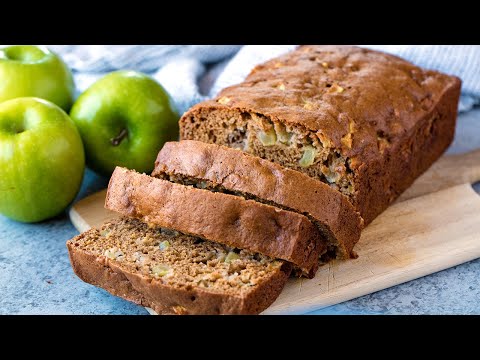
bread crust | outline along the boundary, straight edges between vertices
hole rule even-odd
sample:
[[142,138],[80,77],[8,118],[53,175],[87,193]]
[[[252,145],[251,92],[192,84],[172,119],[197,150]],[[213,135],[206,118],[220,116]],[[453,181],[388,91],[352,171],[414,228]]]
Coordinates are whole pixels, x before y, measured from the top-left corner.
[[265,281],[261,283],[251,292],[235,295],[211,291],[200,287],[180,288],[162,284],[160,280],[138,273],[134,273],[125,269],[116,261],[103,256],[99,256],[75,245],[80,239],[99,230],[92,229],[75,237],[67,242],[67,247],[71,264],[76,275],[85,282],[103,288],[113,295],[118,296],[142,306],[151,308],[158,314],[178,315],[191,314],[259,314],[275,301],[288,279],[291,269],[290,264],[286,263]]
[[328,244],[337,244],[337,258],[354,258],[352,250],[354,246],[359,240],[364,221],[355,210],[346,197],[325,184],[302,173],[231,148],[196,141],[186,140],[166,143],[158,155],[152,176],[177,175],[189,177],[210,182],[215,186],[220,186],[232,192],[240,192],[249,196],[273,203],[308,216],[316,223],[320,225],[322,234],[327,238]]
[[[292,128],[313,143],[317,142],[326,155],[319,164],[305,168],[293,164],[287,165],[327,182],[326,177],[332,169],[328,169],[328,156],[341,156],[343,170],[339,171],[340,178],[346,185],[340,188],[368,224],[385,209],[420,175],[443,153],[453,139],[461,82],[459,78],[434,71],[422,69],[400,58],[380,52],[349,46],[302,46],[296,50],[257,66],[243,82],[225,89],[214,99],[196,105],[183,115],[180,121],[180,139],[202,140],[206,142],[229,145],[226,135],[230,130],[227,122],[225,128],[211,129],[202,126],[202,122],[214,113],[228,120],[234,115],[243,120],[241,135],[253,137],[243,125],[251,123],[253,117],[260,115],[272,123],[280,123]],[[281,150],[271,147],[263,147],[255,140],[244,150],[284,165],[280,159]],[[331,186],[338,187],[334,181]]]
[[148,224],[157,225],[234,247],[248,250],[291,262],[303,271],[306,276],[313,277],[318,267],[318,258],[326,251],[326,247],[316,226],[305,216],[236,196],[199,189],[174,183],[122,168],[117,167],[111,177],[104,206],[123,215],[139,219]]

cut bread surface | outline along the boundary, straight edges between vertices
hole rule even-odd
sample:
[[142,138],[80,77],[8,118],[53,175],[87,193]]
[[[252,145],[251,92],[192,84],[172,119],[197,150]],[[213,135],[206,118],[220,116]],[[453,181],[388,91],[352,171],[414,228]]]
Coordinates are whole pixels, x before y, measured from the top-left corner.
[[153,308],[157,313],[166,314],[256,314],[262,311],[272,303],[281,291],[290,273],[291,265],[281,260],[275,260],[263,255],[204,240],[169,230],[150,226],[136,219],[121,218],[107,222],[99,229],[92,229],[68,241],[67,245],[72,265],[76,274],[84,281],[104,288],[111,293],[141,305]]

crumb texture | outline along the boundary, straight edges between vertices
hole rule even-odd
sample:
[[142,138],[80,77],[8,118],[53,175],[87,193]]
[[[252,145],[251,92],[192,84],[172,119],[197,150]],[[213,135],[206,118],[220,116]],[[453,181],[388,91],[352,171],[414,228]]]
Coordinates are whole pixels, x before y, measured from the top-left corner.
[[219,244],[165,229],[149,226],[139,220],[124,218],[107,222],[99,229],[92,229],[70,240],[67,244],[75,272],[84,280],[105,288],[114,294],[146,306],[150,306],[160,313],[185,314],[204,313],[257,313],[265,309],[277,297],[287,278],[290,271],[290,264],[261,255]]

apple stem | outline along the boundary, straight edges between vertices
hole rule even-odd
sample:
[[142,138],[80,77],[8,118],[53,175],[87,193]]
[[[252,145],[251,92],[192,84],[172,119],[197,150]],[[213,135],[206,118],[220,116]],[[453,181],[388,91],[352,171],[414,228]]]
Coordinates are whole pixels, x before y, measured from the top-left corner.
[[114,146],[118,146],[122,141],[124,139],[127,137],[128,133],[127,129],[122,129],[119,134],[115,137],[111,139],[110,140],[112,145]]

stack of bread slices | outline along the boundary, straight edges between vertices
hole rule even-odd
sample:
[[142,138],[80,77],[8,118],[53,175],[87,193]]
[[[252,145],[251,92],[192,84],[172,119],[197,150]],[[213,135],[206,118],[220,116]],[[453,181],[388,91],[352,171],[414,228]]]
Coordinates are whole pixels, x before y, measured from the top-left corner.
[[105,206],[123,216],[116,220],[109,221],[99,229],[92,229],[74,238],[67,243],[73,267],[77,275],[85,281],[102,287],[114,294],[143,305],[163,314],[259,314],[276,299],[290,275],[313,277],[320,263],[336,258],[346,259],[353,256],[353,246],[360,236],[363,221],[347,199],[327,185],[300,173],[232,148],[190,140],[166,143],[160,152],[151,176],[118,167],[110,179]]

